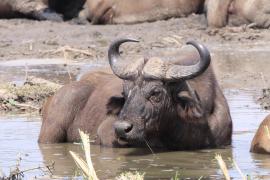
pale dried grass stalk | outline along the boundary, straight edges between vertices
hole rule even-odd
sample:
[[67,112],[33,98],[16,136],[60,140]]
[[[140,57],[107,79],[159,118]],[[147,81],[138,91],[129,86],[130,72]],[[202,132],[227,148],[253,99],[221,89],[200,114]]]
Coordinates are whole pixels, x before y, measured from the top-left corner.
[[69,151],[74,160],[78,167],[82,170],[86,177],[90,180],[98,180],[98,178],[94,169],[91,158],[90,153],[91,153],[90,148],[90,139],[88,134],[86,134],[80,130],[79,129],[79,133],[83,144],[84,153],[85,151],[86,162],[77,154],[71,151]]
[[136,171],[137,172],[131,173],[133,172],[127,172],[121,173],[117,178],[116,176],[116,180],[143,180],[144,178],[144,173],[142,173],[142,174]]
[[95,55],[96,54],[88,51],[90,50],[86,50],[73,48],[69,46],[62,46],[55,50],[50,50],[43,53],[50,53],[54,54],[59,53],[65,51],[73,52],[76,53],[83,54],[85,55],[94,57]]
[[217,161],[220,167],[220,168],[222,171],[224,175],[226,180],[230,180],[230,176],[228,170],[224,161],[225,160],[223,160],[221,155],[217,154],[215,157],[215,158]]
[[247,180],[246,176],[244,175],[238,165],[234,159],[232,160],[233,164],[241,176],[243,180]]
[[89,177],[90,175],[88,167],[86,162],[77,154],[72,151],[69,151],[77,166],[82,170],[86,177]]
[[93,178],[94,179],[98,179],[95,171],[93,165],[91,158],[90,142],[90,139],[89,134],[85,134],[85,133],[79,130],[80,137],[81,137],[84,149],[86,159],[87,163],[90,173],[90,174]]

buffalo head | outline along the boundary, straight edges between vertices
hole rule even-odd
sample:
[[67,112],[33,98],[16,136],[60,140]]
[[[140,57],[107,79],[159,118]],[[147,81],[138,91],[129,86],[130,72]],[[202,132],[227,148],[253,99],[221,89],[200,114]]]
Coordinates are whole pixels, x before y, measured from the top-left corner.
[[112,70],[115,75],[124,80],[123,87],[123,97],[112,97],[107,105],[117,104],[119,110],[117,113],[118,117],[114,125],[116,136],[119,143],[134,145],[144,145],[148,142],[154,146],[159,146],[161,140],[170,131],[175,130],[175,126],[180,126],[175,122],[199,120],[204,116],[204,111],[201,105],[200,98],[197,93],[189,84],[186,80],[193,79],[202,74],[208,67],[210,63],[210,54],[206,47],[194,41],[190,41],[187,43],[195,47],[199,53],[200,59],[196,61],[189,61],[188,65],[167,62],[163,61],[159,58],[139,59],[130,64],[120,59],[119,48],[122,43],[129,42],[137,42],[137,40],[129,39],[121,39],[112,43],[109,49],[109,62]]

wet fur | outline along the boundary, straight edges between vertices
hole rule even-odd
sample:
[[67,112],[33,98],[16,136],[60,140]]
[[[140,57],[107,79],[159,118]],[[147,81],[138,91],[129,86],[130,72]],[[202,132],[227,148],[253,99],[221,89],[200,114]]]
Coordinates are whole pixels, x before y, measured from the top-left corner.
[[269,134],[268,135],[267,131],[266,127],[270,128],[270,115],[268,115],[261,123],[252,141],[250,149],[250,152],[258,153],[263,154],[270,154],[270,143]]
[[[164,98],[160,103],[165,104],[160,110],[158,105],[151,108],[149,102],[136,93],[132,93],[125,98],[128,99],[123,107],[118,119],[120,121],[125,121],[133,124],[136,128],[135,132],[129,132],[129,136],[125,137],[130,143],[130,145],[145,146],[143,138],[146,139],[151,147],[158,147],[167,148],[175,150],[183,150],[218,147],[231,144],[232,127],[232,123],[228,105],[224,96],[217,82],[211,66],[210,66],[206,72],[195,78],[187,81],[179,82],[164,82],[161,86],[165,87],[166,91]],[[124,93],[134,91],[134,88],[139,87],[146,93],[148,84],[155,86],[161,82],[158,82],[141,79],[137,79],[135,83],[126,81],[124,84]],[[180,62],[179,64],[191,65],[195,63],[196,58],[187,58]],[[151,112],[150,118],[147,118],[147,112]],[[193,96],[191,89],[194,91]],[[146,125],[144,125],[145,121],[147,121]],[[152,117],[158,117],[153,119]],[[175,95],[178,97],[173,97]]]
[[[114,130],[113,124],[120,119],[124,117],[132,117],[137,108],[142,107],[142,101],[138,99],[134,101],[128,95],[131,81],[124,81],[124,95],[123,92],[123,81],[119,79],[110,72],[101,72],[97,71],[86,74],[80,81],[71,83],[60,89],[44,106],[42,115],[43,119],[39,140],[40,143],[74,142],[79,140],[78,128],[88,132],[97,144],[117,147],[122,145],[118,143]],[[228,106],[221,90],[217,83],[211,67],[201,75],[191,80],[181,82],[169,83],[164,83],[164,87],[168,88],[172,94],[167,94],[169,98],[166,103],[173,103],[174,105],[168,109],[164,109],[159,116],[159,122],[151,121],[147,124],[144,136],[148,140],[150,147],[159,147],[177,150],[188,149],[193,149],[222,146],[231,144],[232,124]],[[129,146],[146,146],[142,138],[139,143],[129,144]],[[152,81],[146,81],[142,79],[137,79],[135,83],[147,83],[151,86]],[[195,91],[196,99],[187,86],[187,83]],[[173,94],[179,94],[179,101],[174,101]],[[189,61],[180,63],[192,64],[195,61]],[[142,126],[137,122],[133,122],[135,126]],[[134,135],[140,138],[139,134]]]
[[107,116],[107,109],[106,107],[108,99],[113,96],[121,95],[121,80],[116,79],[113,75],[105,72],[94,72],[83,76],[80,81],[71,83],[62,88],[44,105],[42,113],[43,121],[39,138],[39,142],[44,143],[49,143],[70,142],[79,141],[78,129],[85,131],[90,133],[92,138],[95,138],[97,134],[97,130],[100,125]]

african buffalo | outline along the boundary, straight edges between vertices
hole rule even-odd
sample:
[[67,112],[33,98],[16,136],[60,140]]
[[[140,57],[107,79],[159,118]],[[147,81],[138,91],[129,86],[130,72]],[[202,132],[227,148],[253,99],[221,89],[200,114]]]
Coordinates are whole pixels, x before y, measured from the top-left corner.
[[229,20],[231,25],[251,24],[258,27],[265,28],[269,28],[270,24],[270,4],[269,0],[139,0],[135,1],[131,0],[87,0],[87,4],[86,8],[88,11],[88,19],[95,24],[102,24],[135,23],[151,21],[162,20],[174,17],[181,17],[189,15],[193,13],[201,13],[205,12],[208,24],[211,27],[222,27],[227,25]]
[[64,17],[64,19],[70,19],[77,16],[79,12],[82,8],[85,2],[85,0],[1,0],[0,3],[0,18],[12,18],[25,17],[34,19],[39,20],[43,20],[62,21]]
[[108,71],[100,71],[92,72],[83,76],[80,81],[70,83],[59,90],[53,97],[49,98],[43,109],[43,120],[39,140],[40,143],[48,143],[71,142],[79,140],[78,129],[86,131],[92,135],[92,139],[97,143],[107,146],[135,146],[135,147],[148,145],[152,147],[166,148],[176,150],[206,148],[227,145],[231,144],[232,126],[232,122],[228,106],[223,94],[217,82],[210,63],[210,54],[206,47],[196,42],[192,41],[186,43],[195,47],[198,52],[189,57],[181,58],[171,61],[164,61],[157,57],[136,59],[126,63],[120,58],[119,49],[120,45],[125,42],[138,42],[131,39],[121,39],[113,42],[109,49],[109,61],[113,74]]
[[252,141],[250,151],[251,152],[265,154],[270,154],[270,115],[268,115],[261,123]]
[[87,8],[89,13],[88,17],[92,23],[97,24],[105,24],[109,23],[114,24],[123,23],[127,24],[128,23],[136,23],[150,21],[162,20],[174,17],[181,17],[186,16],[192,13],[195,13],[203,9],[204,0],[135,0],[137,1],[131,0],[87,0]]
[[270,0],[206,0],[205,5],[206,8],[208,25],[214,27],[222,27],[227,25],[230,21],[232,25],[250,24],[253,26],[261,28],[270,28]]

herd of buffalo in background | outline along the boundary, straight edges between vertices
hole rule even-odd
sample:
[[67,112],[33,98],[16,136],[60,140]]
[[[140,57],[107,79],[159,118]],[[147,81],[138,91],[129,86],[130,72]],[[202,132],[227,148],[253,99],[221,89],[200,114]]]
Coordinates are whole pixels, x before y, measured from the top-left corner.
[[[42,110],[43,121],[39,138],[40,143],[74,142],[79,140],[78,128],[97,136],[94,143],[114,147],[142,147],[148,144],[152,147],[176,150],[188,150],[206,148],[213,148],[230,145],[232,136],[232,122],[227,102],[219,86],[211,66],[211,57],[207,47],[197,42],[191,41],[187,43],[193,46],[197,51],[187,57],[168,62],[156,57],[136,59],[131,62],[124,62],[119,53],[119,46],[126,42],[138,42],[133,39],[119,39],[112,43],[108,52],[109,62],[111,69],[96,70],[84,75],[79,81],[68,84],[63,87],[53,96],[48,98]],[[93,24],[128,24],[154,21],[177,17],[185,17],[192,13],[205,14],[208,26],[219,28],[228,25],[233,25],[237,26],[246,24],[250,27],[265,28],[270,28],[270,0],[264,0],[121,0],[0,0],[0,18],[27,18],[39,20],[49,20],[59,22],[69,20],[74,20],[79,23],[91,22]],[[260,126],[252,142],[250,151],[261,153],[270,153],[270,139],[265,129],[265,125],[270,125],[270,116],[268,116]]]
[[253,27],[269,28],[270,24],[270,4],[269,0],[135,0],[137,1],[131,0],[0,0],[0,18],[25,17],[40,20],[46,20],[59,21],[77,18],[79,23],[88,20],[94,24],[107,24],[130,23],[136,23],[160,20],[176,17],[183,17],[193,13],[205,14],[207,20],[208,26],[215,27],[222,27],[228,24],[236,25],[247,24]]

